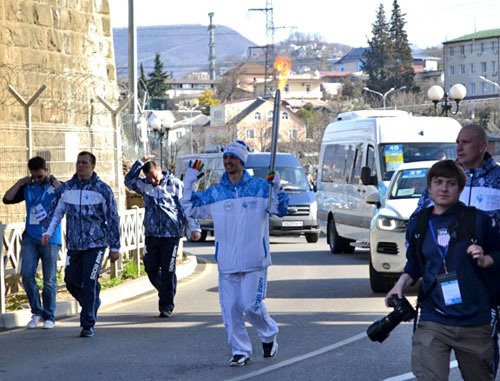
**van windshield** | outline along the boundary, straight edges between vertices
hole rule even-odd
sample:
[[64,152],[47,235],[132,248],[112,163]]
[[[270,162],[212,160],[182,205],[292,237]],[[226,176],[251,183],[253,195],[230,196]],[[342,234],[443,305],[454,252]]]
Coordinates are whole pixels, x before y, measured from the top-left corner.
[[[280,176],[280,183],[284,190],[310,191],[311,189],[309,183],[305,174],[301,167],[277,167],[276,170]],[[266,179],[268,171],[268,168],[262,167],[257,168],[246,168],[249,174],[259,178]]]
[[396,143],[390,144],[379,144],[379,151],[382,174],[382,181],[389,181],[394,173],[398,168],[400,164],[412,162],[437,160],[446,159],[456,160],[456,143],[404,143],[400,144]]
[[390,192],[390,199],[397,199],[420,198],[422,194],[427,187],[426,179],[428,168],[420,168],[418,169],[411,169],[403,170],[398,173],[396,178],[393,183],[393,186]]

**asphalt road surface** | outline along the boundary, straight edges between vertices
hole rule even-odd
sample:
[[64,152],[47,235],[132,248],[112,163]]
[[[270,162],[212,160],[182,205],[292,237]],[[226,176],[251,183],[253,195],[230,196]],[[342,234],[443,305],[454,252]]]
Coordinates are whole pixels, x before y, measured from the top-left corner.
[[[370,324],[391,312],[384,304],[383,295],[371,293],[368,276],[368,251],[358,251],[354,254],[331,254],[323,237],[317,244],[308,244],[303,237],[272,237],[273,266],[269,268],[267,304],[269,311],[280,327],[278,355],[269,361],[262,358],[261,344],[254,330],[248,326],[254,349],[251,365],[234,369],[228,366],[231,355],[220,313],[217,289],[217,270],[214,261],[213,238],[204,243],[186,243],[185,251],[195,254],[201,263],[193,275],[179,283],[174,314],[168,319],[158,319],[157,295],[151,294],[103,308],[99,312],[96,334],[94,338],[80,338],[79,317],[74,317],[58,321],[54,330],[35,330],[19,329],[0,333],[0,380],[158,380],[344,380],[412,380],[410,360],[412,326],[408,323],[401,323],[382,344],[371,342],[364,333]],[[451,380],[461,380],[457,367],[452,361]]]

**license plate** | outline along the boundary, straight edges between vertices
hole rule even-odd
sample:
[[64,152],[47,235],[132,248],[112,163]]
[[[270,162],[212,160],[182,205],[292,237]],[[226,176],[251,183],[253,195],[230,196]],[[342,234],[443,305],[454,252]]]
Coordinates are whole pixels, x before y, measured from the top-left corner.
[[283,227],[302,227],[303,225],[303,221],[283,221],[282,224]]

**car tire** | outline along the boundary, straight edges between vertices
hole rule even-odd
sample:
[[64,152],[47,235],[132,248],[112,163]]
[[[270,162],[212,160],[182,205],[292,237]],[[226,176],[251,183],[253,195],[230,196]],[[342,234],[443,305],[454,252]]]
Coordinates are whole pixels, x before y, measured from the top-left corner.
[[305,237],[307,242],[310,243],[314,243],[318,242],[319,238],[319,233],[305,233]]
[[355,248],[349,244],[353,241],[339,236],[336,229],[334,220],[333,218],[328,222],[327,241],[329,244],[330,250],[332,254],[345,253],[349,253],[347,254],[353,253]]
[[207,237],[208,231],[204,230],[201,231],[201,236],[199,241],[197,242],[205,242]]
[[379,272],[375,270],[372,264],[371,259],[369,265],[369,270],[370,284],[371,288],[374,293],[386,293],[391,290],[395,282],[394,278],[384,276]]

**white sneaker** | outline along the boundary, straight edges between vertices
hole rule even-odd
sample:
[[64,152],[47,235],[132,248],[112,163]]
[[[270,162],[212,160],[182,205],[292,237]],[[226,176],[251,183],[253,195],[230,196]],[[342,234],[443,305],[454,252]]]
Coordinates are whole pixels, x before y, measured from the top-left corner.
[[51,320],[45,320],[43,325],[43,329],[51,329],[55,327],[55,322]]
[[42,316],[36,315],[32,315],[32,317],[30,321],[27,326],[28,329],[32,329],[37,328],[38,325],[41,320],[42,320]]

